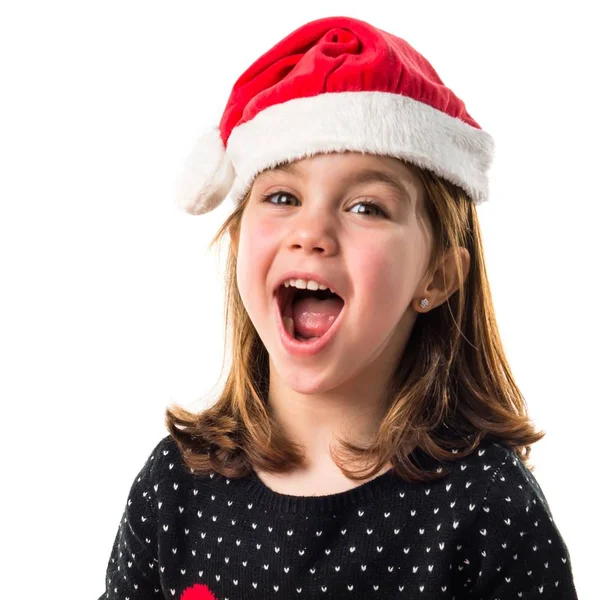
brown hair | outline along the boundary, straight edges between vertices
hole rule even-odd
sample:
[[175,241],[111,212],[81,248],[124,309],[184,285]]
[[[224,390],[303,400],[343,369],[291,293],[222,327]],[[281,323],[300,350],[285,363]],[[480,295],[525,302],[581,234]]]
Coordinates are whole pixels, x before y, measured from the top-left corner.
[[[461,284],[458,290],[436,309],[418,316],[390,387],[388,408],[372,444],[363,448],[341,439],[342,453],[368,466],[352,472],[347,461],[332,455],[341,472],[355,481],[369,480],[391,461],[397,475],[408,481],[430,481],[445,476],[446,469],[426,470],[427,461],[453,461],[472,453],[484,438],[501,443],[516,451],[529,470],[530,445],[544,437],[545,432],[536,432],[527,414],[525,401],[514,380],[501,344],[486,271],[476,207],[463,190],[429,171],[401,161],[419,177],[425,188],[425,209],[433,230],[434,245],[427,272],[433,274],[443,252],[450,251],[456,263]],[[289,472],[303,463],[303,449],[286,437],[273,417],[268,404],[268,354],[244,307],[236,283],[237,249],[232,241],[227,255],[225,328],[232,342],[232,365],[223,390],[214,404],[197,414],[176,405],[166,409],[165,424],[181,451],[186,465],[198,473],[217,472],[229,478],[243,477],[255,469],[273,473]],[[211,243],[210,248],[228,232],[231,240],[237,239],[242,216],[249,197],[249,192],[222,225]],[[469,271],[465,280],[459,253],[460,246],[466,248],[470,255]]]

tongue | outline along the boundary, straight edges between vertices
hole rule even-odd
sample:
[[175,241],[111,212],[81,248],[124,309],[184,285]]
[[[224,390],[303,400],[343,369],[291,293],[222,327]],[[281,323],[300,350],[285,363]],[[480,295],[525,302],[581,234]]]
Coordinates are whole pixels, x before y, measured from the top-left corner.
[[342,310],[343,306],[343,301],[339,298],[333,298],[322,300],[315,297],[307,297],[299,300],[292,305],[292,314],[294,322],[294,330],[296,334],[305,337],[319,337],[326,333]]

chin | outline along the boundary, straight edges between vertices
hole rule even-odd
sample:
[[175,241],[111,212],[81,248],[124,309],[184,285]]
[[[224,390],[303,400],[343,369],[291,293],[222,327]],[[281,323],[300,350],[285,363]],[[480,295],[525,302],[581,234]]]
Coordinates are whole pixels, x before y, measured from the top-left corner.
[[340,371],[347,375],[348,371],[339,367],[330,370],[330,374],[323,372],[317,372],[313,369],[300,367],[296,364],[292,364],[282,369],[278,369],[271,360],[271,377],[275,377],[278,383],[277,387],[287,387],[299,394],[308,395],[322,394],[334,390],[346,382],[347,376],[342,380],[334,375],[335,371]]

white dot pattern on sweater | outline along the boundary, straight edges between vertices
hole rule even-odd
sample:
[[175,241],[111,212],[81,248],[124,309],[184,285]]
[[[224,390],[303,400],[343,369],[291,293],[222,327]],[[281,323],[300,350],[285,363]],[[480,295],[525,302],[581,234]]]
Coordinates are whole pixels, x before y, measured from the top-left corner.
[[469,456],[452,464],[452,473],[436,482],[408,484],[389,472],[346,492],[324,496],[289,496],[271,491],[255,474],[241,479],[228,479],[216,473],[198,476],[185,467],[174,441],[168,435],[160,441],[133,482],[108,563],[105,591],[99,600],[129,600],[159,598],[183,600],[296,599],[459,599],[465,597],[483,599],[533,598],[570,600],[577,598],[572,575],[569,552],[553,520],[548,503],[536,479],[514,452],[500,444],[487,441]]

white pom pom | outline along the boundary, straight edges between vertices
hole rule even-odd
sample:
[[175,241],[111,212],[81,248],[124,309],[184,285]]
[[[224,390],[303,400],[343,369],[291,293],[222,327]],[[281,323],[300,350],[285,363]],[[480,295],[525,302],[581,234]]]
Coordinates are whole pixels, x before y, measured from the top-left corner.
[[188,213],[196,215],[210,212],[220,205],[229,192],[235,178],[235,171],[226,153],[218,127],[213,127],[199,138],[194,149],[187,159],[177,183],[177,190],[176,201],[177,205]]

